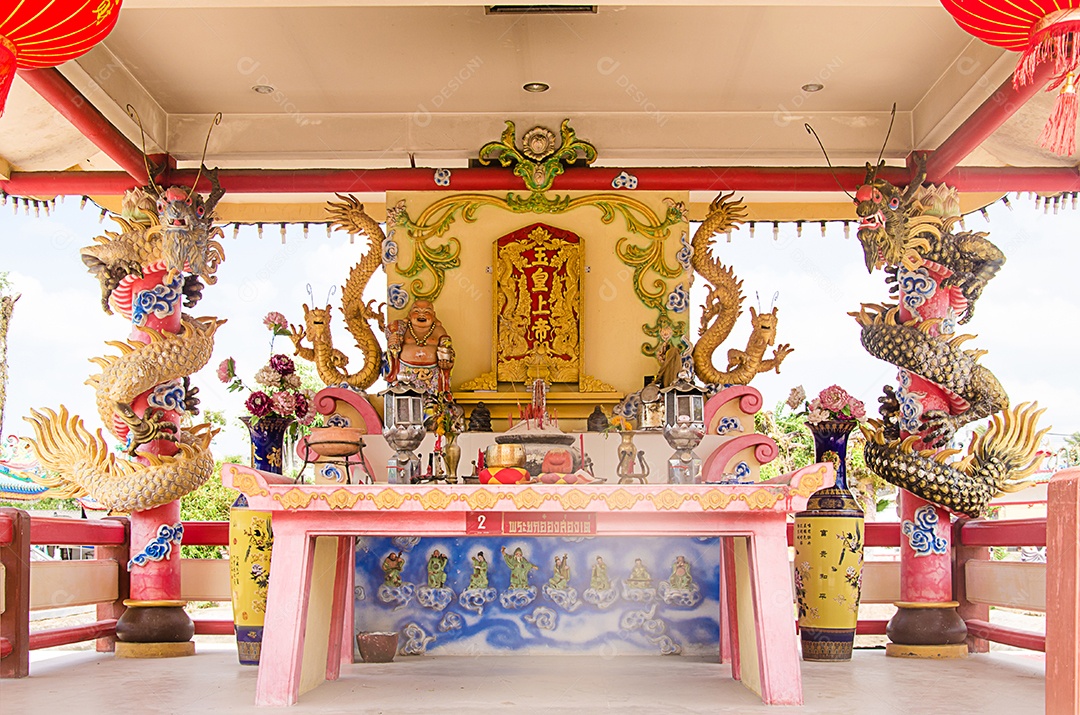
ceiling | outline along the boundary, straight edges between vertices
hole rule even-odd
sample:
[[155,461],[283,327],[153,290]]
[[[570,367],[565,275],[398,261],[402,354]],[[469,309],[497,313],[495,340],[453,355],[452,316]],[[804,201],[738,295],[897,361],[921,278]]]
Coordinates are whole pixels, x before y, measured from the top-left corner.
[[[933,150],[1010,76],[1016,56],[974,40],[933,0],[798,2],[598,2],[593,13],[495,15],[476,4],[331,0],[125,0],[116,28],[103,44],[58,69],[128,139],[140,146],[140,130],[124,111],[130,103],[142,118],[148,153],[166,152],[182,167],[197,166],[214,113],[224,114],[209,141],[206,164],[226,168],[307,168],[466,167],[482,144],[498,138],[510,118],[520,131],[538,124],[556,129],[563,118],[600,152],[596,166],[824,166],[823,155],[802,124],[813,124],[835,165],[860,166],[880,153],[895,101],[898,113],[883,156],[898,165],[914,150]],[[117,166],[22,80],[17,80],[0,123],[0,156],[14,171],[117,170]],[[1055,157],[1035,144],[1053,97],[1036,97],[963,161],[978,166],[1075,167],[1080,159]],[[532,95],[521,88],[526,82],[547,82],[550,91]],[[812,82],[825,86],[816,93],[801,88]],[[259,199],[297,202],[296,195]],[[259,84],[273,89],[263,95],[251,89]]]

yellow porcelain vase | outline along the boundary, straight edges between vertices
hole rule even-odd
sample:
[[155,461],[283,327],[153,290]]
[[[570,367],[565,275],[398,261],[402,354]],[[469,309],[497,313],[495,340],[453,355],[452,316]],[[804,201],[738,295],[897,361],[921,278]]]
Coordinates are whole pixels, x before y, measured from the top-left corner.
[[242,665],[259,665],[270,571],[273,538],[270,513],[248,509],[245,497],[241,495],[230,511],[229,543],[232,602],[239,660]]
[[847,486],[845,466],[847,439],[856,422],[836,420],[809,426],[815,440],[816,461],[838,460],[836,485],[816,491],[808,501],[807,510],[795,514],[795,586],[803,659],[809,661],[843,661],[851,658],[860,602],[863,555],[864,515]]

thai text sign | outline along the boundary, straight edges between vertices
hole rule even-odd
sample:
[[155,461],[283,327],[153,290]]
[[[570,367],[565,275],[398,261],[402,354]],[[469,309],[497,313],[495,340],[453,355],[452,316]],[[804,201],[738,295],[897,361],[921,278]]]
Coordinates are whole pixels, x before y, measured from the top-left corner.
[[578,514],[564,513],[555,513],[527,514],[500,512],[479,512],[471,511],[466,513],[466,533],[470,535],[547,536],[583,536],[596,534],[596,519],[593,513]]

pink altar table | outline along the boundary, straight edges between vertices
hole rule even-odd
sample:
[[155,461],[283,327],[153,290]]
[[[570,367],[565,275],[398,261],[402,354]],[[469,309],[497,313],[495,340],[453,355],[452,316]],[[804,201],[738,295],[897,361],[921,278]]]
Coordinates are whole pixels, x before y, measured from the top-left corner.
[[557,534],[560,524],[577,524],[585,517],[598,536],[717,536],[721,538],[723,652],[731,654],[733,675],[770,705],[797,705],[803,702],[786,531],[787,514],[804,509],[810,493],[832,481],[831,464],[813,464],[777,481],[740,485],[449,485],[393,486],[383,484],[347,486],[281,483],[281,477],[239,465],[223,464],[222,483],[246,494],[250,508],[272,512],[274,543],[261,661],[257,678],[256,705],[286,706],[326,680],[338,679],[342,658],[351,663],[352,629],[353,537],[366,535],[462,536],[484,534],[488,523],[550,523]]

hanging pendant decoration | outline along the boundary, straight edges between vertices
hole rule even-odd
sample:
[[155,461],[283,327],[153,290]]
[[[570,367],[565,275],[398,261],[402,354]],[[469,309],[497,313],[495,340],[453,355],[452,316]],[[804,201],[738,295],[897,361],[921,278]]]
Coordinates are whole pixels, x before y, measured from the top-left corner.
[[966,32],[991,45],[1022,53],[1013,76],[1014,87],[1023,87],[1033,82],[1039,65],[1050,64],[1054,75],[1046,91],[1059,91],[1056,106],[1039,139],[1042,146],[1062,156],[1069,156],[1076,152],[1077,97],[1075,79],[1080,67],[1080,0],[941,0],[943,6]]

